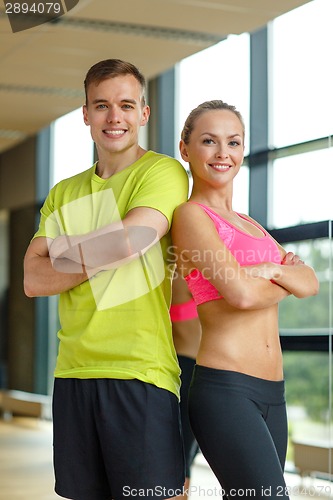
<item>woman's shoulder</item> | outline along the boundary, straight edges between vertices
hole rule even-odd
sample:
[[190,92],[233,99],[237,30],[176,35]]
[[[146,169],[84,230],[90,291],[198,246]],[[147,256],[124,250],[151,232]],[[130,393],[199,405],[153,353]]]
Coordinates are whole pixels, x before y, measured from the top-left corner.
[[174,213],[174,220],[182,220],[186,219],[187,221],[191,221],[194,216],[196,221],[202,217],[204,221],[206,218],[204,210],[201,208],[199,204],[189,201],[187,201],[177,206]]
[[216,231],[215,225],[213,221],[205,212],[200,205],[190,202],[185,202],[177,207],[174,213],[172,227],[172,233],[182,240],[190,237],[195,239],[199,238],[204,232],[209,231],[209,232]]

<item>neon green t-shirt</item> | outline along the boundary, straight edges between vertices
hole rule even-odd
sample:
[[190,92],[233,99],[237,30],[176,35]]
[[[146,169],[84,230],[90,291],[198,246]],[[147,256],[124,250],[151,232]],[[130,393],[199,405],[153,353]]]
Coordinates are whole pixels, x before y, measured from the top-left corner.
[[[169,233],[142,256],[115,269],[100,272],[79,286],[60,294],[59,305],[60,330],[58,336],[60,341],[55,376],[62,378],[100,378],[137,379],[150,383],[179,395],[179,368],[173,344],[169,311],[171,296],[171,281],[174,268],[174,256]],[[137,207],[152,207],[167,216],[170,225],[174,209],[188,198],[188,179],[185,170],[179,162],[167,156],[148,151],[136,162],[107,179],[102,179],[95,174],[95,165],[86,171],[63,181],[52,188],[41,210],[40,226],[34,237],[54,238],[61,234],[73,235],[87,233],[106,225],[123,219],[128,211]]]

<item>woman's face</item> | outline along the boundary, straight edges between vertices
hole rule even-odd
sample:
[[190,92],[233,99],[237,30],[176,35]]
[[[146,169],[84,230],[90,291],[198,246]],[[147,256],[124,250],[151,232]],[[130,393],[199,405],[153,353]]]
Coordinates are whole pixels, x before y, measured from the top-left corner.
[[224,183],[232,181],[239,170],[244,158],[244,132],[242,124],[237,116],[232,111],[226,110],[209,110],[200,115],[194,123],[194,127],[187,145],[182,141],[180,143],[180,150],[183,160],[189,163],[191,168],[194,180],[199,179],[212,180]]

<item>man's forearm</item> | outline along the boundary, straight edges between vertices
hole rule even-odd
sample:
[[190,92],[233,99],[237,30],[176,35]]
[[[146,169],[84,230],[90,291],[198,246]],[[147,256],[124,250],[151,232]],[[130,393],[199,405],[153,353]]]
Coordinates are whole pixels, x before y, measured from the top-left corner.
[[[89,235],[75,236],[71,237],[62,235],[51,243],[49,250],[52,264],[57,271],[64,273],[71,273],[81,266],[83,270],[92,271],[111,269],[118,266],[123,263],[138,257],[144,253],[154,244],[158,241],[158,237],[157,232],[154,228],[142,226],[130,226],[98,235],[93,238]],[[69,262],[73,263],[72,267]]]
[[24,290],[27,296],[31,297],[56,295],[73,288],[87,280],[88,278],[81,265],[77,265],[77,272],[73,272],[73,262],[62,259],[63,268],[70,266],[72,272],[59,272],[54,269],[52,265],[49,257],[36,256],[25,263],[24,276]]

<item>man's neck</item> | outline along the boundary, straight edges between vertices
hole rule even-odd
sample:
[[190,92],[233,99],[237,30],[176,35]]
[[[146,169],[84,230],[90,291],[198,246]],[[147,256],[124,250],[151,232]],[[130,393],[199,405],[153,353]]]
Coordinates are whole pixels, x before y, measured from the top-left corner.
[[106,179],[119,172],[125,169],[134,163],[146,153],[147,151],[139,146],[134,150],[126,153],[122,152],[118,154],[116,153],[107,154],[98,152],[98,160],[96,168],[96,173],[100,178]]

